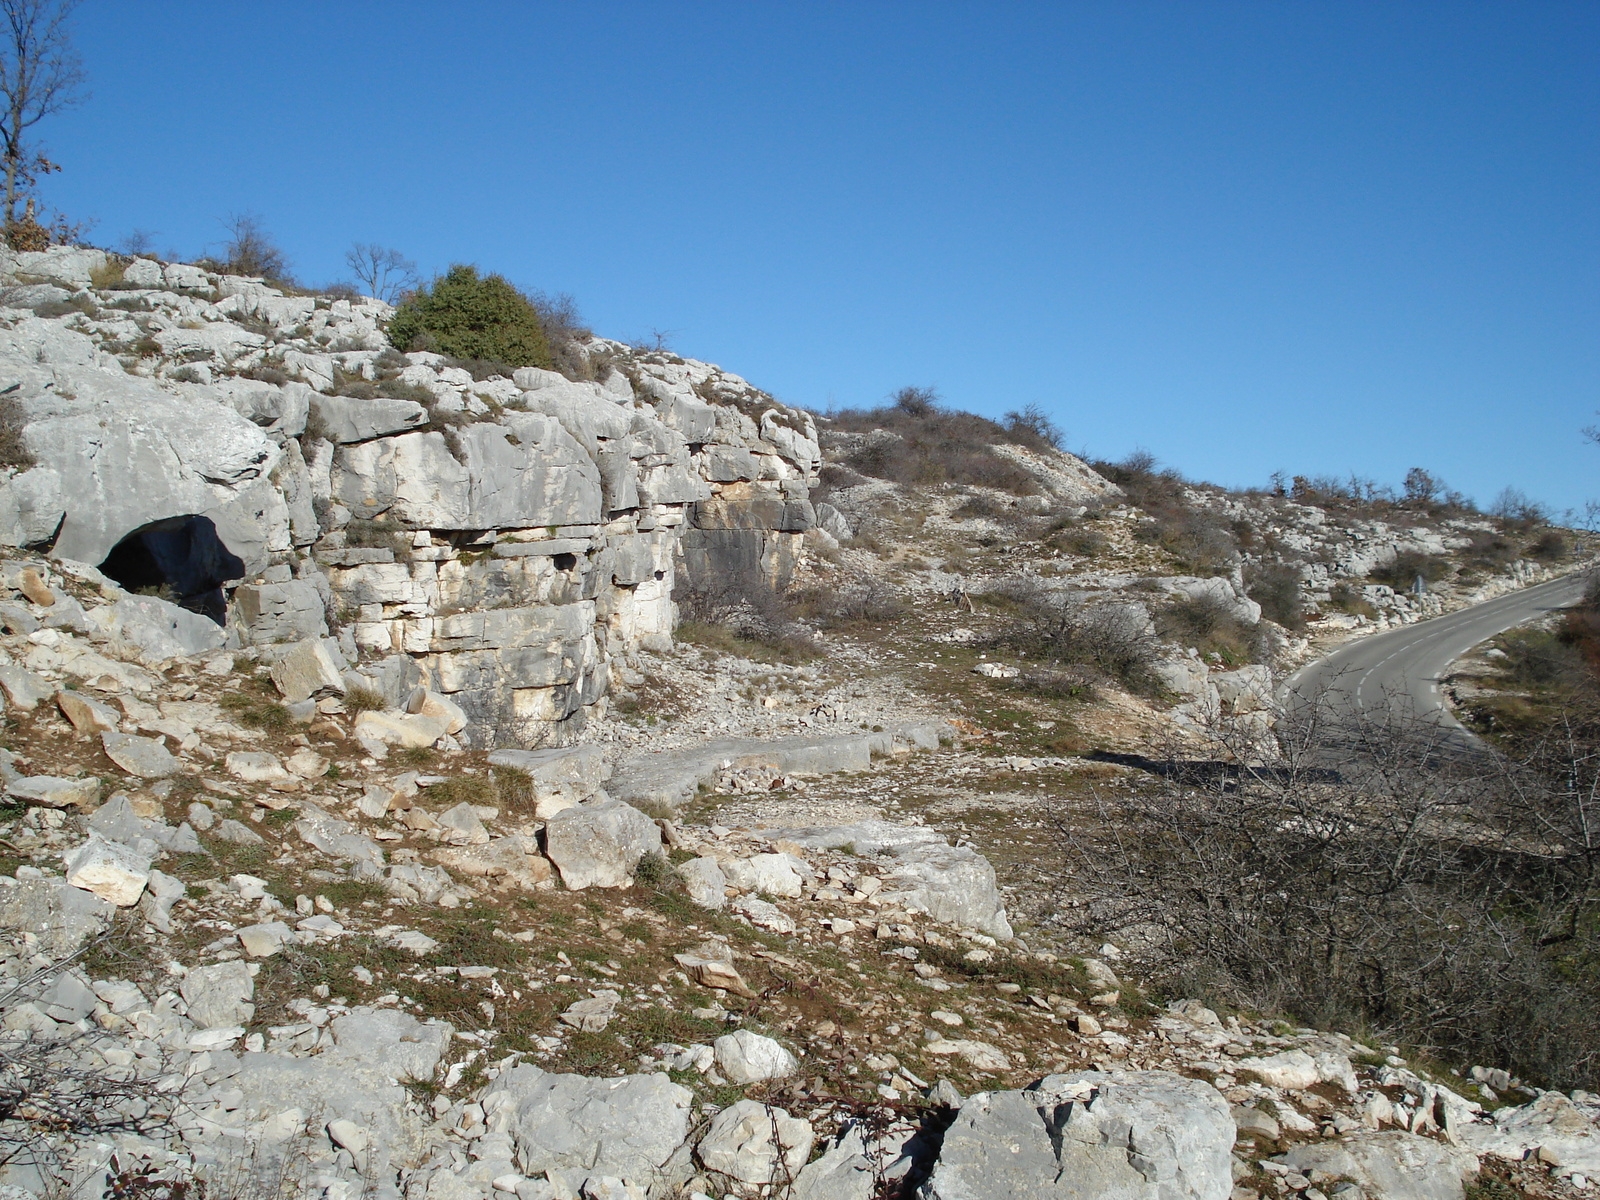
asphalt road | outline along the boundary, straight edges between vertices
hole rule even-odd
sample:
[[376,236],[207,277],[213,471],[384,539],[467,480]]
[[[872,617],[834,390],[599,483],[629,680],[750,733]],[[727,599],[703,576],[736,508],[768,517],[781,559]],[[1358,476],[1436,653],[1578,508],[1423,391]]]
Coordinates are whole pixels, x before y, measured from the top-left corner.
[[1466,609],[1359,639],[1295,673],[1284,685],[1285,700],[1307,702],[1321,694],[1337,708],[1366,710],[1407,703],[1415,714],[1437,720],[1450,731],[1449,739],[1461,752],[1475,752],[1480,744],[1450,713],[1439,688],[1452,663],[1475,646],[1504,631],[1576,602],[1582,595],[1590,573],[1585,571],[1509,593]]

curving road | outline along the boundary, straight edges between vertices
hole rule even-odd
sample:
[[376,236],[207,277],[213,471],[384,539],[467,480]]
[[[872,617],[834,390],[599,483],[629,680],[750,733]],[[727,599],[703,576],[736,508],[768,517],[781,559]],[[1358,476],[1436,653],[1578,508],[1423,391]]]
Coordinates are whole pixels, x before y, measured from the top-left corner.
[[1415,713],[1434,717],[1450,730],[1449,739],[1459,751],[1470,753],[1478,748],[1478,740],[1456,721],[1444,702],[1439,686],[1454,660],[1495,635],[1580,600],[1590,572],[1580,572],[1506,594],[1459,611],[1362,638],[1303,668],[1284,683],[1283,692],[1287,702],[1307,702],[1320,695],[1338,706],[1366,710],[1407,701]]

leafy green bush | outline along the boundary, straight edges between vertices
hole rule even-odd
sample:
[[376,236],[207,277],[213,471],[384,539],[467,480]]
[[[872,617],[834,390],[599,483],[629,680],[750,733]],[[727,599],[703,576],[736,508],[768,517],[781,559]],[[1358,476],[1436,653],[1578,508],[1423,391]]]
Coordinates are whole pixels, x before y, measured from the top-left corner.
[[387,327],[390,341],[399,350],[427,349],[461,359],[489,360],[517,367],[527,366],[550,367],[552,360],[549,343],[538,313],[530,300],[499,274],[480,276],[474,266],[457,264],[412,295],[399,308]]

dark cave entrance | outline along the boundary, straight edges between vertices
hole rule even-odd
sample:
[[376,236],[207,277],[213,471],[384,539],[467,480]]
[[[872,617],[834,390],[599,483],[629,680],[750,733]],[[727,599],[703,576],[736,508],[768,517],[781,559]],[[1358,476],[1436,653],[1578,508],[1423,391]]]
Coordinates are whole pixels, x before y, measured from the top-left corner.
[[210,517],[189,515],[152,522],[126,535],[98,566],[102,572],[130,592],[159,595],[223,625],[227,619],[223,583],[244,578],[246,565],[223,544]]

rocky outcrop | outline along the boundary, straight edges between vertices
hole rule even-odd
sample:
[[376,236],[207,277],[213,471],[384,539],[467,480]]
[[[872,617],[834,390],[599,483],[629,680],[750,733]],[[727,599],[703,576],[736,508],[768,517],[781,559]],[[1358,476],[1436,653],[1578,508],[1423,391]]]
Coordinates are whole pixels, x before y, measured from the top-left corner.
[[920,1194],[922,1200],[1075,1200],[1098,1200],[1103,1197],[1149,1197],[1164,1200],[1226,1200],[1232,1189],[1230,1154],[1236,1132],[1225,1101],[1207,1084],[1165,1072],[1079,1072],[1050,1076],[1021,1091],[1003,1091],[969,1097],[945,1136],[934,1171]]
[[[76,308],[58,319],[0,307],[0,390],[11,398],[30,465],[0,472],[0,545],[48,545],[54,557],[97,565],[130,589],[168,588],[183,605],[230,624],[234,645],[283,646],[336,631],[346,659],[366,665],[402,657],[467,714],[463,744],[569,744],[606,701],[611,663],[671,637],[676,575],[757,574],[779,581],[792,571],[816,517],[807,498],[821,460],[812,419],[712,366],[595,339],[581,348],[589,380],[531,368],[481,381],[436,354],[397,355],[381,334],[391,310],[380,302],[287,297],[260,282],[140,259],[124,265],[122,291],[98,293],[83,285],[109,261],[102,252],[60,249],[12,259],[11,270],[43,282],[37,302],[73,295]],[[194,631],[171,629],[175,641],[202,641]]]

